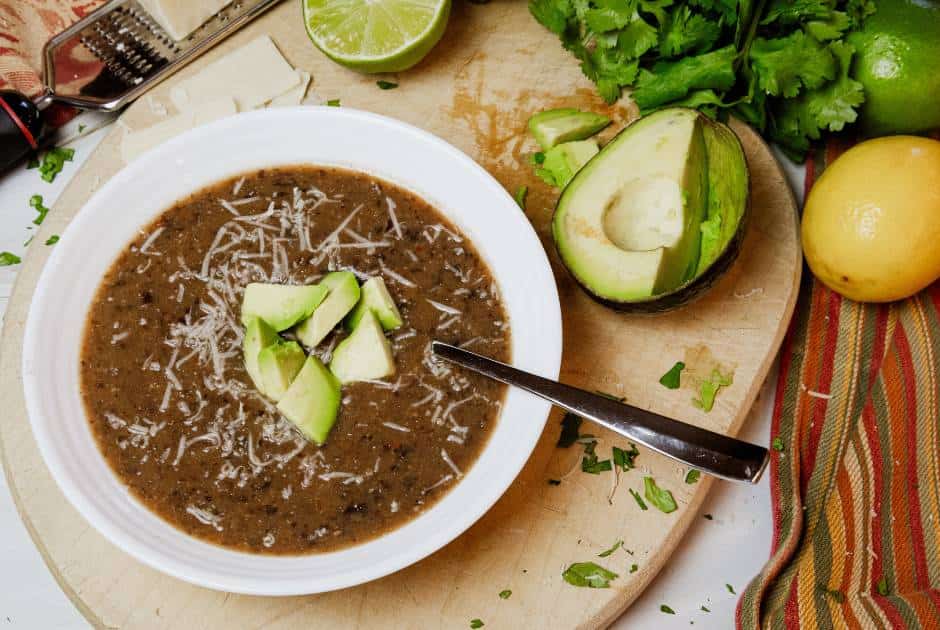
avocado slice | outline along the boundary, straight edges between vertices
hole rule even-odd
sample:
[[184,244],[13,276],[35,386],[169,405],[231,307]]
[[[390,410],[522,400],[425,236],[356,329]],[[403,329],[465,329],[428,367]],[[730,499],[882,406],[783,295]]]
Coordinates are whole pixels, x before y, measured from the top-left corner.
[[327,288],[319,285],[289,285],[258,283],[250,283],[246,288],[243,296],[241,318],[244,325],[254,316],[262,319],[278,332],[283,331],[309,316],[324,299],[328,292]]
[[336,421],[339,409],[341,386],[336,378],[317,357],[310,355],[306,360],[277,406],[282,415],[292,422],[306,438],[322,445]]
[[696,276],[700,256],[701,228],[709,203],[708,156],[704,129],[707,119],[694,110],[683,108],[670,108],[653,113],[630,125],[605,147],[569,184],[559,200],[553,220],[553,235],[562,260],[581,285],[598,298],[616,304],[647,300],[675,289]]
[[390,345],[382,327],[374,311],[367,308],[351,335],[338,344],[332,355],[330,370],[343,384],[359,381],[385,378],[396,373]]
[[247,323],[243,343],[243,356],[245,368],[256,388],[264,395],[265,392],[259,364],[259,355],[262,350],[277,343],[279,339],[277,332],[263,320],[257,317],[251,317]]
[[293,341],[280,341],[261,350],[258,356],[258,365],[263,385],[262,391],[270,398],[276,401],[281,399],[304,364],[306,356],[300,345]]
[[355,275],[348,271],[340,271],[327,274],[319,284],[326,287],[329,292],[325,300],[320,304],[309,318],[301,322],[295,331],[299,340],[310,349],[316,347],[330,332],[359,302],[361,293],[359,285]]
[[536,174],[549,185],[564,188],[571,180],[599,151],[596,141],[592,140],[581,140],[558,145],[545,153],[545,159],[541,167],[536,169]]
[[371,277],[361,286],[361,299],[354,309],[347,318],[346,323],[347,329],[352,330],[356,328],[366,312],[370,311],[374,313],[385,330],[392,330],[401,326],[403,322],[401,315],[385,284],[384,279],[380,277]]
[[591,112],[583,112],[573,108],[561,108],[541,112],[531,117],[528,122],[529,129],[543,150],[547,151],[557,145],[572,141],[583,140],[592,136],[602,130],[610,124],[610,118]]

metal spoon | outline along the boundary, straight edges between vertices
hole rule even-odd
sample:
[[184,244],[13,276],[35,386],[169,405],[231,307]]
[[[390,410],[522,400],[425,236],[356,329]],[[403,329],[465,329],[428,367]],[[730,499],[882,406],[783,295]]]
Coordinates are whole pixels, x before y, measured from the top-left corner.
[[520,388],[547,400],[560,407],[594,422],[691,467],[723,479],[757,483],[768,461],[768,450],[762,447],[682,422],[583,390],[525,372],[502,363],[445,343],[433,341],[432,350],[436,356],[507,384]]

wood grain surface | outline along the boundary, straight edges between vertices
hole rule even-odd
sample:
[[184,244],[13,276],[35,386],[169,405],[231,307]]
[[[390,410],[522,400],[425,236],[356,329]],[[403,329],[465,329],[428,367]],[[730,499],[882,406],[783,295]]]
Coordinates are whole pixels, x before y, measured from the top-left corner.
[[[616,488],[613,474],[589,475],[576,470],[581,448],[556,449],[560,415],[554,412],[534,454],[513,486],[483,519],[453,543],[416,565],[384,579],[339,592],[309,597],[259,598],[212,592],[168,578],[132,560],[87,525],[61,494],[43,464],[27,423],[20,374],[23,327],[30,300],[49,248],[31,248],[7,310],[0,352],[0,451],[9,485],[26,526],[59,584],[94,626],[114,628],[327,628],[466,628],[471,618],[483,618],[487,628],[548,628],[601,627],[615,619],[657,574],[688,527],[711,484],[708,478],[688,486],[683,468],[643,448],[635,470],[621,474]],[[558,280],[564,315],[564,382],[625,397],[633,404],[729,434],[737,434],[772,363],[793,310],[801,268],[795,204],[779,167],[760,138],[740,124],[735,127],[745,145],[752,178],[752,215],[739,262],[703,299],[677,312],[649,317],[617,314],[593,302],[580,291],[562,269],[552,247],[549,225],[555,193],[535,179],[525,157],[537,148],[523,129],[529,114],[549,106],[575,106],[609,113],[617,130],[635,115],[628,105],[605,106],[556,39],[529,16],[524,2],[495,0],[488,5],[456,4],[445,39],[421,65],[394,78],[401,86],[392,92],[378,89],[374,77],[363,77],[333,65],[310,44],[302,27],[299,1],[283,4],[152,92],[152,101],[167,104],[171,83],[261,33],[269,33],[292,64],[313,74],[313,96],[399,118],[438,134],[479,161],[511,192],[524,183],[530,190],[527,214],[549,252]],[[68,238],[66,225],[99,185],[122,167],[118,149],[122,125],[116,125],[59,199],[37,238],[59,233]],[[705,349],[722,364],[734,368],[734,384],[720,393],[715,407],[708,415],[691,406],[691,389],[667,390],[657,380],[675,362]],[[620,574],[609,589],[574,589],[560,578],[567,564],[594,559]],[[627,488],[642,490],[642,477],[649,473],[673,493],[680,504],[677,512],[640,511]],[[125,113],[123,123],[132,128],[145,127],[159,118],[145,96]],[[611,444],[627,444],[602,431],[593,431],[599,436],[598,454],[609,453]],[[620,551],[599,561],[596,555],[621,538],[633,555]],[[496,596],[504,588],[514,592],[507,601]],[[546,479],[562,477],[562,485],[549,485]]]

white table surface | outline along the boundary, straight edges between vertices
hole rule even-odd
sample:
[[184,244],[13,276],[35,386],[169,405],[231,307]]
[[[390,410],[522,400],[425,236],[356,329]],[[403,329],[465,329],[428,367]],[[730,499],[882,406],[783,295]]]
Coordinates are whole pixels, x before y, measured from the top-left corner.
[[[618,630],[655,627],[659,630],[690,627],[723,629],[732,627],[737,596],[727,592],[727,583],[739,594],[768,558],[771,539],[770,504],[767,475],[756,487],[716,482],[700,513],[713,515],[713,521],[698,517],[668,565],[615,625]],[[89,626],[57,586],[32,543],[15,509],[4,478],[0,478],[0,628],[52,630],[82,628]],[[40,193],[49,207],[107,131],[102,129],[74,142],[75,158],[51,184],[41,181],[37,172],[20,166],[0,178],[0,250],[23,254],[35,213],[28,203],[29,196]],[[766,445],[770,440],[770,416],[775,378],[772,374],[743,431],[742,438]],[[0,267],[0,318],[4,312],[18,267]],[[801,171],[787,164],[787,171],[795,190],[800,191]],[[659,611],[662,603],[676,611],[675,617]],[[43,242],[34,241],[31,247],[47,247]],[[72,121],[73,130],[82,121]],[[699,610],[704,605],[711,613]]]

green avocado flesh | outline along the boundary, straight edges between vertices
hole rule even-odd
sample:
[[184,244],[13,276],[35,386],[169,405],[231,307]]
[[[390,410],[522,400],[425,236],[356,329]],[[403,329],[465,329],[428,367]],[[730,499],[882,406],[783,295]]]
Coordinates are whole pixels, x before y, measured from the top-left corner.
[[263,394],[265,393],[259,365],[259,355],[262,350],[278,342],[279,336],[273,328],[258,317],[251,317],[246,324],[246,329],[243,341],[243,356],[246,369],[256,388]]
[[597,142],[593,140],[582,140],[563,143],[556,146],[545,153],[545,158],[542,166],[536,169],[536,174],[549,185],[564,188],[571,180],[599,151]]
[[619,303],[646,301],[674,290],[699,276],[721,255],[735,234],[747,203],[748,184],[746,167],[740,145],[731,130],[688,108],[668,108],[653,113],[628,126],[574,177],[560,197],[553,220],[553,235],[563,262],[584,287],[598,298]]
[[329,290],[326,298],[316,309],[310,317],[302,322],[295,331],[299,340],[310,349],[316,347],[332,330],[356,305],[360,298],[361,291],[357,280],[353,272],[343,271],[328,273],[319,284]]
[[340,383],[316,356],[308,356],[301,369],[277,405],[278,410],[289,420],[309,439],[321,445],[325,442],[337,418],[341,396]]
[[306,356],[300,345],[293,341],[289,342],[280,341],[261,350],[258,356],[258,365],[265,395],[275,401],[279,401],[283,396],[302,367],[304,363]]
[[392,330],[401,326],[403,321],[399,311],[385,284],[384,279],[380,277],[372,277],[361,286],[361,298],[355,308],[347,318],[346,325],[347,329],[354,330],[367,311],[373,312],[384,330]]
[[591,112],[583,112],[573,108],[563,108],[544,111],[534,115],[528,120],[528,128],[543,150],[547,151],[557,145],[568,142],[587,139],[597,133],[610,124],[610,118]]
[[241,311],[242,323],[246,325],[253,316],[263,320],[278,332],[285,330],[300,321],[309,317],[326,296],[328,289],[319,285],[288,285],[252,283],[245,288]]
[[352,333],[337,346],[333,353],[329,368],[342,384],[359,381],[385,378],[395,373],[395,366],[390,345],[385,335],[382,325],[373,310],[366,310]]

